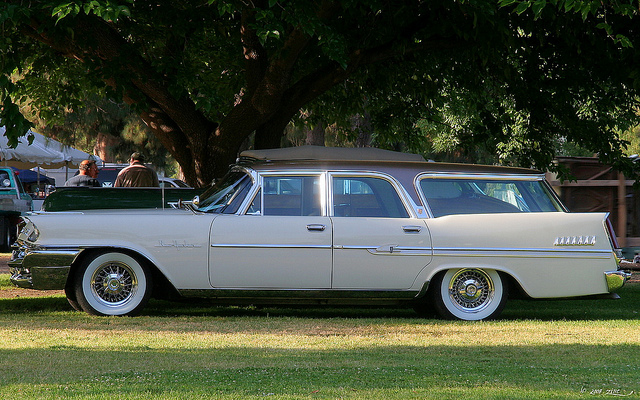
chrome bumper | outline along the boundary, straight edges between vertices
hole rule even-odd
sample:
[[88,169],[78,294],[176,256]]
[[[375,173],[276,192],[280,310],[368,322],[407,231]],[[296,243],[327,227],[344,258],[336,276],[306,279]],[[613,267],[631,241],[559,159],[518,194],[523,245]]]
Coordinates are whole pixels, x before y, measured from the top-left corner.
[[605,272],[606,281],[609,293],[610,292],[614,291],[622,287],[625,283],[627,281],[631,278],[632,274],[628,272],[621,270],[617,270],[615,271],[609,271]]
[[42,290],[59,289],[64,289],[72,263],[82,251],[82,249],[35,249],[21,248],[13,251],[12,258],[9,264],[11,274],[10,281],[18,287]]

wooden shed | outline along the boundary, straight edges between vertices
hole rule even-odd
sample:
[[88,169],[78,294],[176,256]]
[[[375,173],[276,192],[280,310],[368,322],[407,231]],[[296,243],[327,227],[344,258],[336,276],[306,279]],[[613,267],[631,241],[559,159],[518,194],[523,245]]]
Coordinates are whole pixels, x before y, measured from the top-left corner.
[[640,191],[633,189],[634,180],[627,179],[624,175],[613,170],[610,166],[600,163],[597,158],[585,157],[561,157],[557,159],[558,163],[568,168],[577,180],[560,182],[554,175],[548,174],[547,178],[569,210],[573,212],[608,212],[616,233],[619,245],[625,249],[625,255],[634,255],[640,248]]

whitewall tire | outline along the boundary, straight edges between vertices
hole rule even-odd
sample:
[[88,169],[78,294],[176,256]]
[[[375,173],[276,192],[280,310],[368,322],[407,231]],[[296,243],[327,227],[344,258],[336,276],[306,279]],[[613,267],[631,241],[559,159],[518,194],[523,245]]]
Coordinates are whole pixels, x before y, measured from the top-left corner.
[[437,313],[442,317],[447,319],[476,320],[492,319],[498,316],[504,308],[508,295],[507,281],[497,271],[474,268],[465,268],[461,269],[452,269],[438,275],[433,282],[432,300]]
[[150,275],[146,267],[132,256],[118,252],[108,252],[95,255],[87,259],[76,272],[74,284],[76,301],[84,311],[92,315],[131,316],[141,312],[150,297],[152,284]]

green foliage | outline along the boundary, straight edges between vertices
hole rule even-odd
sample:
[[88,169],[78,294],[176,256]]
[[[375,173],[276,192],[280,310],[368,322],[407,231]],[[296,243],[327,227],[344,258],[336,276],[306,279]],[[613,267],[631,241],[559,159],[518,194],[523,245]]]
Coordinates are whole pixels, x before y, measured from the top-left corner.
[[[37,3],[15,0],[0,5],[2,76],[0,83],[1,117],[8,126],[8,135],[16,137],[30,126],[14,103],[31,106],[47,122],[57,124],[83,107],[89,94],[132,104],[132,111],[141,115],[183,167],[197,165],[207,172],[210,160],[219,159],[224,168],[246,138],[282,132],[290,120],[299,126],[323,122],[338,143],[357,143],[362,130],[356,120],[365,120],[372,128],[371,143],[380,147],[420,152],[433,156],[547,168],[564,143],[596,154],[630,173],[633,166],[624,160],[626,142],[618,133],[638,124],[636,111],[640,78],[634,51],[640,38],[637,30],[638,10],[636,2],[560,0],[397,1],[393,0],[317,2],[302,0],[247,2],[229,0],[167,1],[97,0],[85,1],[51,0]],[[149,121],[160,110],[161,119]],[[219,141],[203,149],[206,141]]]
[[[107,21],[117,21],[122,16],[131,17],[130,8],[126,5],[122,5],[117,1],[104,1],[90,0],[92,1],[62,3],[54,7],[52,11],[52,17],[57,18],[57,22],[68,16],[76,16],[82,12],[87,15],[93,14]],[[123,3],[133,3],[133,0],[124,0]]]
[[[462,47],[428,54],[432,57],[406,56],[399,63],[396,59],[363,69],[310,106],[311,115],[320,116],[329,123],[335,120],[347,139],[354,140],[348,116],[370,114],[376,131],[374,144],[382,147],[420,152],[437,160],[459,160],[534,167],[542,169],[551,168],[554,156],[581,148],[580,154],[599,154],[605,162],[618,162],[618,167],[630,171],[633,166],[624,159],[626,141],[619,138],[619,132],[628,129],[638,120],[635,86],[633,53],[617,46],[618,42],[605,35],[595,19],[574,18],[571,13],[558,15],[541,2],[531,3],[517,11],[516,17],[504,13],[507,8],[491,11],[487,5],[477,5],[474,35],[479,39],[473,48]],[[627,37],[634,35],[634,26],[625,15],[609,15],[608,21]],[[535,6],[533,18],[524,11]]]
[[61,110],[60,114],[52,115],[48,118],[44,117],[39,112],[37,120],[45,120],[47,124],[37,126],[38,131],[63,143],[73,146],[91,154],[96,143],[96,137],[101,134],[104,140],[114,142],[109,148],[110,161],[121,163],[127,163],[131,154],[135,151],[142,152],[149,163],[171,175],[175,174],[175,167],[170,155],[139,117],[125,104],[115,102],[99,94],[92,94],[86,93],[84,102],[71,110],[67,109]]
[[626,156],[640,155],[640,126],[636,126],[629,130],[628,130],[621,134],[621,139],[629,143],[626,150]]
[[561,12],[577,14],[581,16],[583,21],[587,22],[590,17],[594,17],[600,22],[596,24],[596,27],[605,31],[610,38],[623,47],[633,47],[632,41],[624,34],[614,34],[614,28],[607,18],[609,15],[626,17],[631,18],[637,17],[639,4],[634,0],[621,1],[617,0],[604,2],[596,0],[516,0],[500,0],[498,4],[502,7],[515,7],[514,12],[520,15],[530,10],[532,11],[536,20],[541,18],[543,12],[547,5],[554,7]]

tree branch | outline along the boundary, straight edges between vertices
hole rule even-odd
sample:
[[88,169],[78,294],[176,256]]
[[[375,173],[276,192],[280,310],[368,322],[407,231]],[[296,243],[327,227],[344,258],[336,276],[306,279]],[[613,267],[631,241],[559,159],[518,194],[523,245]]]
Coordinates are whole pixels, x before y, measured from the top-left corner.
[[260,42],[255,30],[250,27],[251,23],[255,22],[254,18],[255,14],[252,10],[244,9],[242,13],[241,22],[241,38],[246,67],[246,75],[247,81],[246,96],[251,97],[256,90],[259,84],[262,80],[266,71],[268,63],[268,57],[266,51]]
[[193,165],[193,153],[204,152],[209,134],[215,127],[197,111],[194,103],[187,96],[178,100],[170,94],[161,78],[152,76],[154,70],[141,56],[131,49],[128,43],[120,36],[116,30],[101,19],[81,15],[75,18],[74,33],[73,38],[68,37],[62,41],[57,41],[48,36],[45,30],[39,29],[40,23],[33,18],[29,26],[22,29],[25,34],[49,46],[63,55],[94,66],[105,82],[115,88],[124,86],[123,100],[130,104],[148,104],[140,116],[185,169]]
[[305,104],[318,97],[346,79],[359,68],[368,65],[421,51],[447,50],[460,47],[463,43],[462,41],[447,39],[436,39],[418,44],[408,49],[398,50],[391,42],[369,49],[359,49],[352,52],[346,70],[336,63],[328,64],[301,79],[286,92],[285,98],[292,103],[291,108],[300,108]]

